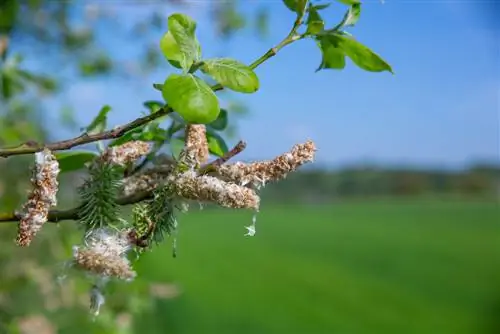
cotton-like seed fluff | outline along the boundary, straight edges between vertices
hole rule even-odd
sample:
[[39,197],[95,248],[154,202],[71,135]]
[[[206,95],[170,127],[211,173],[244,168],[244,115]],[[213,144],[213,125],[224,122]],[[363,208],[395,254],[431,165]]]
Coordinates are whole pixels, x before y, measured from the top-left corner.
[[121,145],[109,147],[102,155],[102,160],[111,164],[114,165],[124,166],[135,161],[141,157],[149,153],[151,146],[149,143],[142,141],[131,141]]
[[109,277],[113,277],[125,280],[130,280],[135,278],[136,274],[132,269],[126,255],[127,251],[132,247],[126,233],[117,232],[106,228],[101,228],[91,232],[86,239],[84,246],[77,246],[73,247],[73,255],[74,263],[80,268],[99,276]]
[[222,165],[218,169],[218,174],[222,177],[242,185],[250,184],[260,186],[272,181],[277,181],[286,177],[288,173],[292,172],[304,164],[313,161],[316,149],[315,144],[310,140],[302,144],[296,144],[290,151],[279,156],[272,160],[259,162],[247,163],[238,162],[233,164]]
[[59,165],[57,160],[50,150],[44,149],[43,151],[35,153],[35,162],[34,175],[31,180],[33,189],[29,196],[28,200],[24,206],[20,215],[20,219],[16,243],[20,246],[29,246],[31,242],[48,218],[48,214],[51,207],[57,205],[56,195],[58,190],[58,184],[57,177],[59,173]]
[[208,160],[209,154],[208,145],[206,135],[206,129],[205,125],[201,124],[190,124],[186,126],[185,139],[185,146],[181,154],[181,159],[185,160],[184,162],[190,165],[200,165],[204,163]]
[[199,177],[194,171],[187,171],[187,172],[177,175],[172,182],[174,193],[178,196],[186,199],[204,202],[213,202],[221,206],[231,208],[248,208],[259,209],[260,198],[254,190],[232,183],[226,182],[214,177],[204,175]]

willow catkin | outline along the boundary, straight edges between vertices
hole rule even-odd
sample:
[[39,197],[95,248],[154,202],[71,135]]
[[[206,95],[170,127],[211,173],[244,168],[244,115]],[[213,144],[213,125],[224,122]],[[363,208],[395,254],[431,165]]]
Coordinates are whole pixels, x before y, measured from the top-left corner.
[[102,154],[101,159],[109,164],[123,166],[136,161],[139,158],[148,154],[152,144],[142,141],[131,141],[124,144],[118,146],[114,146],[110,147]]
[[189,166],[192,167],[198,166],[205,163],[208,159],[209,155],[208,144],[206,136],[206,129],[205,125],[201,124],[187,124],[185,132],[185,145],[180,155],[180,160]]
[[314,159],[316,148],[315,144],[310,140],[302,144],[297,144],[288,152],[281,155],[270,161],[265,161],[249,163],[244,163],[240,162],[220,166],[217,171],[220,176],[242,185],[250,184],[258,186],[285,178],[289,173],[294,171],[305,163],[312,162]]
[[195,200],[203,202],[212,202],[221,206],[231,208],[249,208],[258,209],[260,201],[259,197],[254,190],[232,183],[223,181],[214,177],[205,175],[199,176],[193,171],[187,171],[187,172],[177,175],[171,184],[174,194],[180,197],[191,200]]
[[60,171],[58,161],[49,149],[44,149],[43,151],[35,153],[35,166],[34,175],[31,180],[33,188],[26,203],[23,207],[22,211],[19,215],[20,219],[16,243],[20,246],[29,246],[32,240],[48,219],[48,214],[51,207],[57,205],[56,195],[58,190],[58,184],[57,177]]

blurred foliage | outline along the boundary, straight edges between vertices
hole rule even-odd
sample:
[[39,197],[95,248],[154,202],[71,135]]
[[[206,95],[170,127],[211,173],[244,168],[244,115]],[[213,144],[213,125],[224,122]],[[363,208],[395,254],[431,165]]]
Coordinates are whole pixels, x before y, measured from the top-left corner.
[[389,168],[361,165],[342,168],[334,171],[322,169],[311,169],[295,173],[287,178],[287,182],[283,182],[269,185],[263,193],[264,200],[282,202],[292,202],[331,203],[337,200],[353,198],[406,197],[427,197],[431,196],[454,197],[459,196],[477,198],[498,198],[500,194],[500,167],[497,163],[475,165],[468,169],[459,171],[405,168]]

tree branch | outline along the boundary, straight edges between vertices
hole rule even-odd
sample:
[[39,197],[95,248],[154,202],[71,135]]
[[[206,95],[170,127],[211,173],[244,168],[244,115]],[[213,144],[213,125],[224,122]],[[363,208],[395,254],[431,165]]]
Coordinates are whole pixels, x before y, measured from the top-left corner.
[[44,145],[32,142],[27,142],[15,147],[0,149],[0,157],[4,157],[34,153],[47,148],[52,151],[65,150],[77,146],[101,140],[118,138],[127,132],[131,130],[146,124],[156,119],[166,115],[173,111],[167,104],[165,106],[153,114],[139,118],[131,122],[108,131],[92,135],[84,133],[77,137],[70,139]]
[[[108,131],[92,135],[84,133],[77,137],[70,139],[48,144],[40,144],[32,141],[26,142],[20,145],[13,147],[0,149],[0,157],[7,157],[11,156],[35,153],[47,148],[52,151],[65,150],[69,149],[73,147],[102,140],[118,138],[127,132],[174,111],[170,106],[166,105],[154,114],[139,118],[131,122]],[[288,35],[277,45],[269,50],[250,65],[250,68],[254,69],[277,54],[277,52],[287,45],[304,37],[304,35],[297,34],[297,30],[302,22],[303,15],[299,15]],[[213,91],[218,91],[225,88],[220,84],[216,84],[211,87]]]
[[[50,210],[48,217],[48,222],[53,222],[53,223],[65,220],[77,220],[80,207],[76,207],[71,209],[65,210]],[[116,203],[123,206],[134,204],[152,198],[153,194],[153,190],[150,190],[118,198]],[[21,217],[19,214],[13,213],[0,213],[0,223],[5,223],[19,221]]]

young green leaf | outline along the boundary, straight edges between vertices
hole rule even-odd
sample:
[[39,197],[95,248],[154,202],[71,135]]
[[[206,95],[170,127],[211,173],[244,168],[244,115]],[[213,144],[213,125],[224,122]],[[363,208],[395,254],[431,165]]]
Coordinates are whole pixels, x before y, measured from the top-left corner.
[[227,58],[214,58],[210,59],[204,60],[201,68],[202,72],[207,74],[223,86],[235,91],[245,93],[255,93],[259,88],[259,81],[257,76],[251,68],[233,59]]
[[327,4],[319,4],[313,5],[314,9],[318,11],[321,10],[328,8],[330,5],[330,3],[325,3]]
[[162,92],[163,88],[163,84],[154,83],[153,85],[153,89],[154,88],[159,91]]
[[287,8],[288,8],[292,11],[296,12],[298,14],[303,14],[306,9],[306,5],[307,7],[308,0],[283,0],[283,1]]
[[353,38],[343,35],[338,34],[334,34],[329,36],[330,42],[333,39],[348,57],[359,67],[367,71],[376,72],[388,71],[394,73],[390,65],[377,54],[364,45]]
[[[187,15],[175,13],[168,17],[168,27],[169,31],[177,45],[181,57],[177,57],[181,67],[185,70],[188,70],[194,62],[199,60],[201,56],[201,47],[195,35],[196,26],[196,22]],[[170,49],[168,54],[172,54],[176,53],[170,45]]]
[[210,153],[219,157],[223,156],[224,154],[228,152],[228,148],[227,145],[222,137],[216,133],[212,131],[207,131],[207,139],[209,151]]
[[142,104],[150,111],[151,114],[156,112],[161,109],[164,105],[164,103],[159,101],[146,101]]
[[336,0],[346,5],[350,5],[359,4],[362,2],[359,0]]
[[361,11],[361,4],[353,4],[348,10],[344,17],[343,21],[342,22],[342,26],[346,27],[355,25],[359,19]]
[[228,114],[227,110],[223,109],[221,109],[218,117],[216,120],[209,124],[208,124],[212,129],[220,131],[224,130],[227,127],[228,123]]
[[207,124],[212,122],[217,119],[220,111],[219,102],[217,97],[209,86],[201,79],[191,74],[187,74],[181,75],[173,74],[168,77],[163,86],[163,97],[176,112],[187,122],[197,124]]
[[309,34],[314,35],[324,30],[324,22],[315,6],[310,5],[309,8],[309,14],[307,20],[307,29],[306,33]]
[[111,111],[111,107],[108,105],[104,105],[101,109],[98,114],[93,120],[90,125],[86,128],[86,131],[88,135],[99,133],[105,130],[107,123],[107,114]]
[[59,165],[60,173],[75,171],[84,168],[86,163],[91,161],[99,155],[91,151],[67,151],[65,152],[56,152],[55,156],[58,161]]
[[322,61],[320,65],[316,71],[324,69],[341,69],[345,68],[345,55],[342,49],[339,48],[335,40],[327,37],[319,38],[318,45],[321,49],[322,55]]
[[164,56],[171,65],[177,68],[182,68],[181,64],[185,58],[181,52],[179,46],[170,31],[167,31],[162,37],[160,41],[160,48]]

